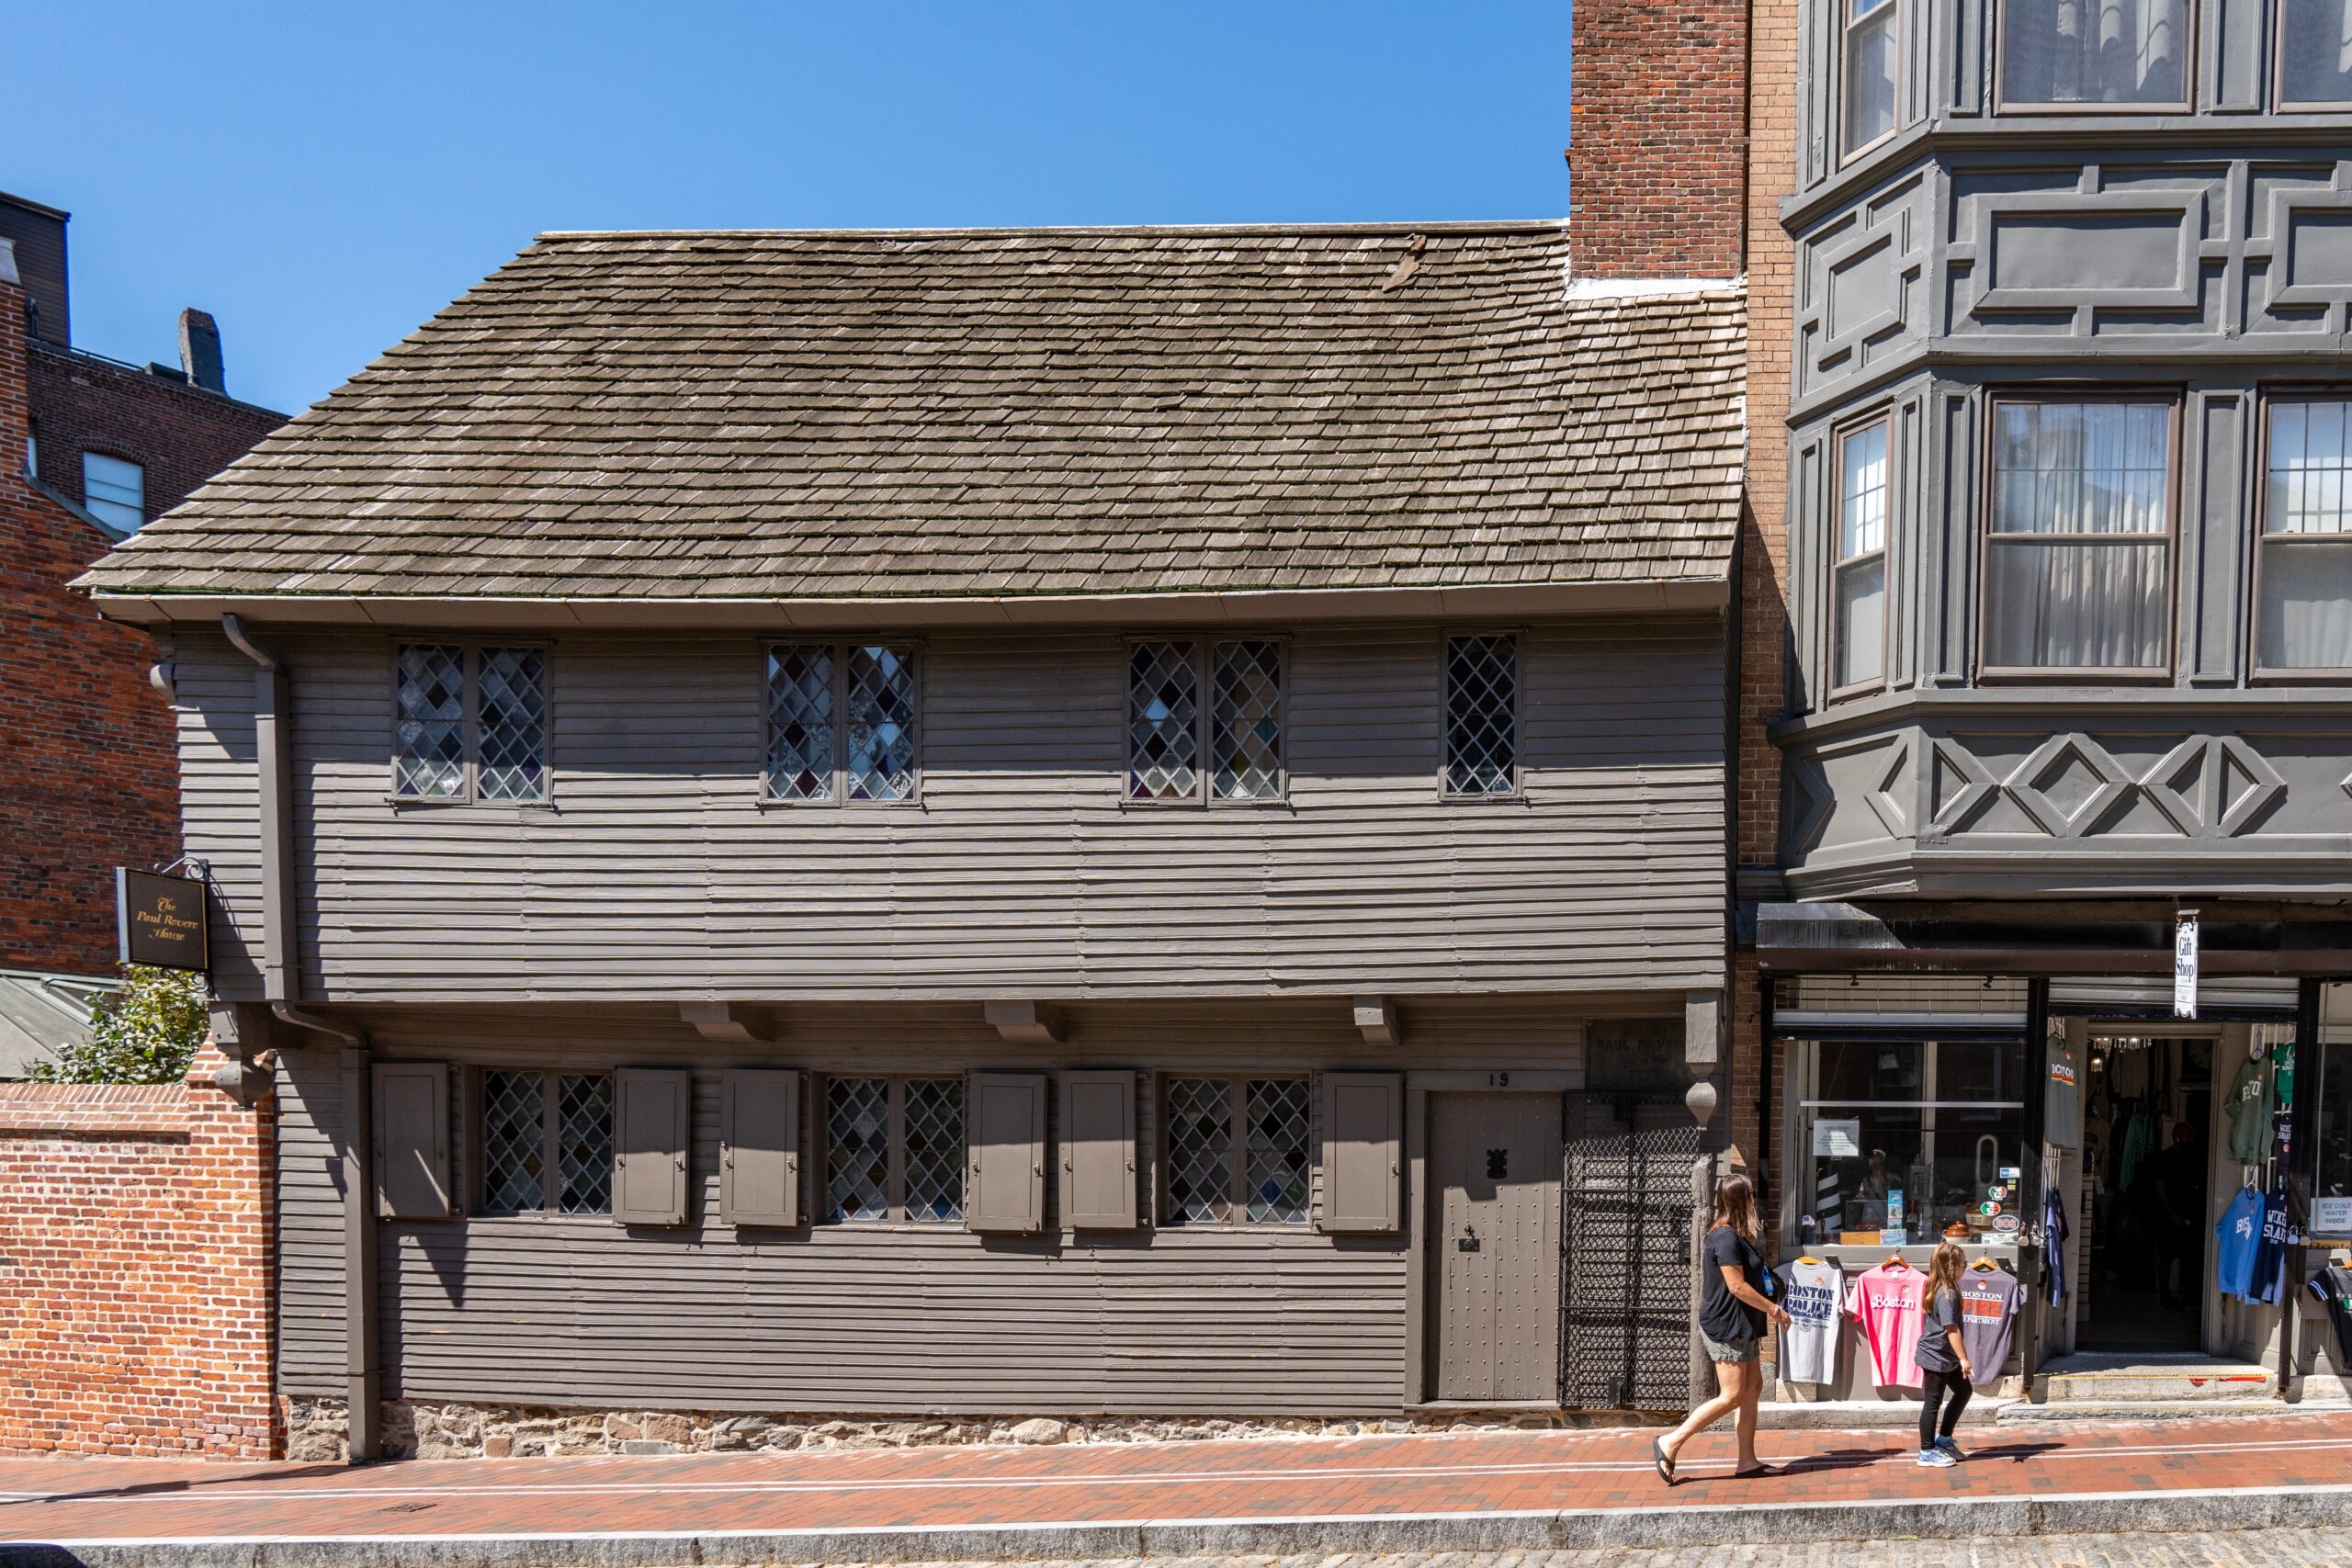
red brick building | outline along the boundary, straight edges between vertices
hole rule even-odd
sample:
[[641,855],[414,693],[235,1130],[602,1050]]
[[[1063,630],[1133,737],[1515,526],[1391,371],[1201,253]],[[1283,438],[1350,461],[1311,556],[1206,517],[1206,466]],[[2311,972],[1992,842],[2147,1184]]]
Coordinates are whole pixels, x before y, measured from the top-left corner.
[[[46,976],[110,975],[116,959],[110,868],[160,863],[178,853],[177,786],[170,704],[149,679],[157,651],[145,633],[102,621],[67,582],[141,523],[168,509],[282,422],[282,415],[225,396],[217,332],[202,311],[183,312],[181,367],[128,366],[71,346],[63,212],[0,195],[0,978],[38,989]],[[0,1077],[12,1076],[24,1051],[54,1042],[28,1034],[28,1009],[9,1009],[0,1020]]]

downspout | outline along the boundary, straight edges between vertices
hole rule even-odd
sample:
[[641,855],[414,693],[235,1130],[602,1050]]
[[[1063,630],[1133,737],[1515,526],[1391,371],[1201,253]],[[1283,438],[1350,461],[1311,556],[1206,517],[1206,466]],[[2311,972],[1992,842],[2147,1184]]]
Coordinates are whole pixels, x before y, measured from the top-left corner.
[[235,614],[225,614],[220,622],[226,639],[255,665],[254,714],[262,896],[262,968],[265,998],[277,1021],[340,1040],[345,1352],[347,1444],[353,1463],[379,1458],[380,1369],[379,1348],[375,1218],[371,1163],[371,1055],[365,1033],[298,1008],[300,994],[292,919],[291,705],[288,673],[281,661],[252,639]]

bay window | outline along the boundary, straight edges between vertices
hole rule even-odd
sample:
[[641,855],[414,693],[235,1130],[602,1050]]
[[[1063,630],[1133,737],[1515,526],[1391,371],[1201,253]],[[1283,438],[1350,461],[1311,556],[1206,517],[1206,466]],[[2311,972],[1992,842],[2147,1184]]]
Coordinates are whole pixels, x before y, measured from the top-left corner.
[[2352,0],[2278,0],[2277,98],[2280,109],[2340,109],[2352,106]]
[[1836,523],[1837,548],[1833,574],[1833,689],[1842,691],[1875,684],[1883,679],[1886,634],[1887,542],[1889,482],[1887,423],[1883,418],[1844,433],[1838,441],[1839,488]]
[[1998,13],[1997,100],[2002,109],[2078,110],[2187,110],[2192,18],[2191,0],[2002,0]]
[[2278,401],[2269,409],[2266,485],[2258,561],[2256,626],[2257,666],[2265,671],[2352,671],[2352,401],[2314,400]]
[[1839,0],[1843,10],[1842,34],[1843,111],[1842,152],[1850,156],[1873,145],[1894,133],[1897,122],[1900,57],[1900,0]]
[[2160,674],[2168,668],[2170,637],[2173,404],[2168,400],[2044,401],[2008,399],[1994,404],[1990,503],[1984,575],[1983,666],[1989,673],[2089,671]]

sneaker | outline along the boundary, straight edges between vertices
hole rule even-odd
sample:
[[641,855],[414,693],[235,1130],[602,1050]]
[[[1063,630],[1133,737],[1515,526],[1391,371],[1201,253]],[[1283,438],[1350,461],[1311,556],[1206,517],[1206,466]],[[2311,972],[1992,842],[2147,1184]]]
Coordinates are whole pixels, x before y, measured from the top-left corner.
[[1932,1447],[1918,1451],[1917,1462],[1919,1466],[1929,1468],[1951,1468],[1958,1462],[1952,1453],[1940,1447]]
[[1934,1447],[1951,1456],[1957,1461],[1966,1457],[1951,1436],[1939,1436],[1935,1441]]

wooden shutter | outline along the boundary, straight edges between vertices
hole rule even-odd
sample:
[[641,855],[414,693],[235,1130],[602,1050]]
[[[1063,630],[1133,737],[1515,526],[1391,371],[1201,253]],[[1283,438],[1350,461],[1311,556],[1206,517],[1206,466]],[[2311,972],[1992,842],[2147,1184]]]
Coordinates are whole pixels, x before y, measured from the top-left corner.
[[965,1207],[967,1229],[982,1233],[1034,1234],[1043,1230],[1046,1083],[1043,1074],[973,1073],[967,1084],[966,1126],[968,1155]]
[[377,1063],[372,1073],[373,1159],[378,1214],[392,1218],[446,1218],[455,1213],[449,1156],[448,1067],[438,1063]]
[[799,1167],[798,1139],[802,1075],[796,1071],[756,1069],[728,1070],[723,1078],[721,1201],[723,1219],[734,1225],[786,1227],[798,1225]]
[[1134,1229],[1137,1224],[1136,1179],[1136,1076],[1130,1071],[1087,1071],[1063,1074],[1060,1078],[1061,1128],[1061,1222],[1074,1229]]
[[1326,1073],[1322,1080],[1323,1160],[1320,1229],[1328,1233],[1387,1234],[1400,1230],[1402,1077],[1395,1073]]
[[687,1204],[686,1186],[691,1074],[683,1069],[622,1069],[614,1073],[615,1157],[613,1219],[620,1224],[678,1225],[685,1222]]

